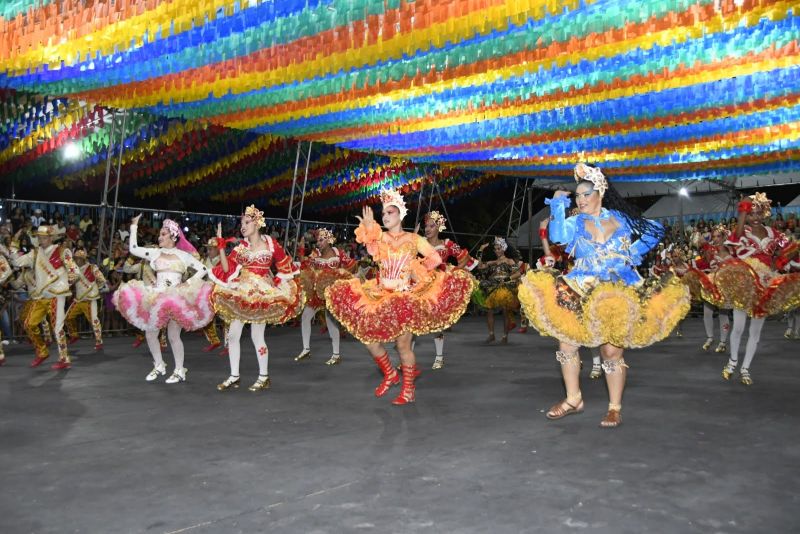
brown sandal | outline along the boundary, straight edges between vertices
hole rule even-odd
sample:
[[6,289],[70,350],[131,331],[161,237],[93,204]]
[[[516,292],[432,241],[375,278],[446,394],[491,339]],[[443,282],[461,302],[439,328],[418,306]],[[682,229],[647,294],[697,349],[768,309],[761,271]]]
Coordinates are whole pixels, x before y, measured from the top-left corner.
[[[583,403],[582,398],[575,407],[566,400],[564,400],[554,405],[550,408],[546,414],[546,417],[551,420],[557,420],[572,414],[578,414],[583,412]],[[564,403],[569,407],[567,409],[563,408]]]
[[599,426],[603,428],[616,428],[622,423],[621,414],[619,410],[608,410],[607,414],[601,421]]

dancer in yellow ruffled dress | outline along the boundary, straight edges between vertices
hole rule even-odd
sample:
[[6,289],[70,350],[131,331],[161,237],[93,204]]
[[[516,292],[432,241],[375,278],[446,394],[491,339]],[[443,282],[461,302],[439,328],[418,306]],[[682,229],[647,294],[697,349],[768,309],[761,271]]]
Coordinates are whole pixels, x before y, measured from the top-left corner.
[[513,319],[514,312],[519,309],[520,303],[517,297],[517,287],[522,274],[523,263],[506,255],[508,247],[506,240],[499,236],[494,238],[494,250],[496,259],[485,262],[481,260],[483,251],[489,244],[484,244],[480,247],[478,257],[480,262],[476,269],[480,272],[480,288],[485,296],[483,304],[487,311],[487,325],[489,333],[486,342],[490,343],[495,341],[495,312],[499,310],[503,315],[503,335],[500,343],[508,343],[508,333],[514,328]]
[[[568,191],[556,191],[553,198],[545,201],[551,207],[550,241],[566,245],[566,252],[574,258],[574,265],[567,274],[544,270],[528,271],[519,288],[519,296],[530,322],[541,334],[557,338],[560,344],[556,357],[560,364],[567,394],[566,399],[554,405],[547,413],[547,418],[556,419],[582,411],[584,406],[579,383],[580,364],[578,352],[580,346],[600,347],[609,394],[609,408],[600,426],[615,427],[621,423],[621,408],[627,368],[623,355],[625,348],[645,347],[665,337],[688,312],[690,302],[689,289],[675,278],[660,284],[654,280],[646,282],[636,270],[644,255],[657,244],[664,232],[660,225],[634,215],[608,183],[599,169],[579,163],[575,169],[576,201],[580,214],[568,218],[564,215],[570,203]],[[613,209],[603,208],[604,202]]]
[[403,382],[401,393],[393,400],[393,404],[406,404],[415,400],[415,356],[411,347],[413,336],[439,332],[454,324],[465,311],[473,289],[473,280],[465,270],[440,271],[436,268],[442,263],[440,255],[422,236],[402,230],[402,220],[407,212],[402,196],[395,190],[385,190],[380,193],[383,205],[382,221],[387,231],[383,231],[375,221],[370,207],[365,206],[356,233],[356,241],[366,245],[368,251],[379,264],[378,278],[362,282],[358,279],[336,281],[325,291],[326,305],[331,314],[365,345],[384,375],[384,379],[375,391],[376,396],[384,396],[391,386],[399,382],[398,373],[392,365],[383,344],[395,340],[400,354]]

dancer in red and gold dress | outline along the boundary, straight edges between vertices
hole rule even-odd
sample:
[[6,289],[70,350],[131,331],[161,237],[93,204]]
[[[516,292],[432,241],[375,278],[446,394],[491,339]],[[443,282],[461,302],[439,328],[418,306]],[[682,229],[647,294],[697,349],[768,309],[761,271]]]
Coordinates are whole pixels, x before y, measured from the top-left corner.
[[[298,282],[294,279],[297,273],[291,259],[275,239],[260,234],[260,229],[266,226],[263,212],[250,205],[241,218],[241,232],[245,240],[235,247],[230,255],[220,254],[220,263],[212,272],[221,283],[215,285],[211,298],[215,310],[228,324],[228,349],[231,372],[229,377],[217,386],[220,391],[239,387],[240,337],[245,324],[250,324],[252,340],[255,348],[259,366],[259,379],[247,389],[254,392],[270,388],[268,350],[264,338],[265,324],[281,324],[297,316],[305,304],[304,294]],[[217,229],[218,247],[222,252],[227,241],[221,237],[221,225]],[[271,269],[274,265],[278,276],[273,277]]]
[[730,305],[733,309],[733,325],[730,337],[730,357],[722,372],[723,379],[729,380],[735,372],[738,365],[739,348],[748,316],[750,319],[749,335],[740,372],[740,382],[748,386],[754,384],[749,370],[756,352],[764,322],[769,315],[789,312],[800,305],[800,273],[779,274],[798,252],[797,244],[781,233],[763,224],[764,219],[771,215],[771,202],[764,193],[756,193],[739,202],[737,227],[726,243],[733,251],[735,257],[722,262],[718,270],[709,276],[710,283],[704,284],[704,299],[718,306]]
[[[448,270],[448,261],[453,260],[457,268],[471,271],[479,265],[477,260],[470,257],[467,250],[461,248],[458,244],[447,238],[441,239],[439,235],[446,230],[446,218],[437,211],[431,211],[424,216],[424,235],[428,242],[439,255],[442,261],[438,268],[442,270]],[[437,370],[443,368],[444,364],[443,350],[444,346],[444,332],[440,332],[435,335],[434,340],[436,355],[432,369]]]
[[[335,237],[331,231],[325,228],[321,228],[316,231],[316,247],[309,256],[302,259],[301,264],[300,278],[306,297],[306,304],[301,317],[301,328],[303,349],[299,355],[294,358],[297,362],[310,357],[311,322],[317,311],[324,310],[327,328],[332,344],[332,356],[326,361],[326,365],[335,365],[341,363],[340,348],[340,332],[337,324],[326,308],[324,292],[334,281],[352,278],[357,263],[342,250],[334,247]],[[304,256],[304,250],[299,256]]]
[[443,262],[435,249],[421,236],[402,230],[402,220],[407,212],[402,196],[395,190],[382,190],[381,197],[383,205],[382,222],[387,231],[383,231],[375,221],[370,207],[365,206],[356,233],[357,241],[366,245],[368,251],[380,265],[378,279],[362,282],[357,279],[337,281],[325,291],[326,303],[332,315],[345,325],[350,332],[366,346],[384,375],[384,379],[375,391],[376,396],[384,396],[391,386],[399,382],[398,373],[391,364],[383,343],[396,341],[400,355],[403,380],[402,391],[392,402],[397,405],[415,401],[415,356],[411,347],[413,336],[439,332],[454,324],[465,311],[473,288],[472,278],[464,270],[442,271],[436,268]]

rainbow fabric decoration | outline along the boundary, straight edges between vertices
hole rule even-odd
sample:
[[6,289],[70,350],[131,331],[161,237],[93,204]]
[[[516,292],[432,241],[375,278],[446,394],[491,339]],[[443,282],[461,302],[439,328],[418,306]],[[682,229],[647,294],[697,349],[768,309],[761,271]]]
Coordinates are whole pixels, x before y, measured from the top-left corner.
[[[36,158],[14,162],[36,148],[27,139],[47,139],[54,148],[64,127],[85,131],[104,107],[129,109],[150,120],[140,123],[129,141],[134,159],[186,136],[198,144],[217,146],[178,174],[158,179],[158,163],[143,163],[130,187],[143,197],[203,183],[215,200],[248,199],[269,193],[273,203],[286,196],[285,138],[301,139],[329,145],[314,163],[333,174],[314,177],[320,209],[338,209],[326,192],[347,185],[346,195],[369,195],[372,185],[351,186],[365,177],[391,174],[407,186],[431,169],[469,182],[482,174],[567,180],[577,160],[597,162],[612,179],[628,181],[718,179],[757,173],[798,172],[800,164],[800,9],[794,0],[250,0],[75,0],[12,0],[0,8],[0,87],[8,94],[38,94],[39,118],[22,118],[6,128],[0,141],[0,165],[31,166]],[[59,172],[58,183],[92,182],[100,160],[70,172]],[[359,168],[357,152],[373,154],[371,164]],[[102,155],[103,139],[96,137],[86,141]]]

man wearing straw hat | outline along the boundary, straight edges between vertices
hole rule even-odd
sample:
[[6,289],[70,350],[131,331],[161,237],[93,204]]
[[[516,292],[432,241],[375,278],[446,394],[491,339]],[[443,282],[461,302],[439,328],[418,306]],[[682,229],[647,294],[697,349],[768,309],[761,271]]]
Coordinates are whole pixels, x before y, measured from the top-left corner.
[[37,367],[50,356],[39,325],[47,316],[49,311],[54,310],[55,320],[54,331],[58,345],[59,359],[51,368],[55,370],[70,369],[71,361],[68,354],[66,334],[64,330],[65,316],[65,303],[67,296],[71,295],[70,286],[75,280],[77,270],[70,251],[54,242],[59,235],[55,226],[40,225],[37,230],[38,248],[20,257],[13,256],[19,244],[12,241],[11,264],[18,268],[31,268],[34,273],[35,285],[30,293],[31,301],[30,308],[25,319],[25,328],[34,346],[36,355],[30,366]]

